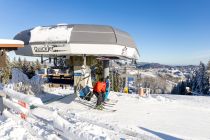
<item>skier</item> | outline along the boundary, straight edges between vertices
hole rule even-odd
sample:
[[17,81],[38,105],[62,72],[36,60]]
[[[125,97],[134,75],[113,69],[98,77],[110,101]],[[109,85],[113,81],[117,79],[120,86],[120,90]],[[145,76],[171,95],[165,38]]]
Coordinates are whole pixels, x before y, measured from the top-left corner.
[[108,95],[109,97],[110,87],[110,80],[108,75],[106,78],[106,88],[105,97],[105,101],[108,101],[109,100]]
[[101,81],[102,86],[102,90],[101,91],[103,99],[102,102],[103,100],[103,104],[105,104],[105,100],[106,96],[105,98],[106,94],[106,81],[104,79],[102,83]]
[[93,89],[93,92],[97,98],[97,101],[95,109],[97,109],[102,110],[103,108],[102,104],[103,100],[103,91],[102,93],[103,87],[103,82],[102,84],[103,79],[101,77],[100,80],[97,82],[96,83]]
[[4,94],[1,92],[0,93],[0,114],[1,116],[4,110],[3,99]]

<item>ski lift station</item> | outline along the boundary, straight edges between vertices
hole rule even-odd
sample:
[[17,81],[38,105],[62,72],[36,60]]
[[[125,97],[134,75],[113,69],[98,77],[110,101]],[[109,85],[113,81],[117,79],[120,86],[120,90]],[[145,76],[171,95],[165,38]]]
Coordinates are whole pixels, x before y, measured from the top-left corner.
[[69,67],[73,74],[75,87],[79,85],[83,86],[87,85],[91,86],[91,66],[95,65],[97,60],[101,60],[103,65],[103,72],[102,76],[106,78],[109,74],[109,61],[117,59],[124,60],[130,59],[135,60],[139,59],[140,56],[138,50],[135,43],[131,37],[128,33],[110,26],[96,25],[89,25],[71,24],[67,25],[61,24],[60,25],[46,26],[39,26],[31,29],[25,30],[17,34],[14,39],[24,41],[24,48],[18,48],[15,52],[17,55],[42,57],[42,61],[49,60],[50,62],[53,61],[56,67],[61,67],[65,66]]

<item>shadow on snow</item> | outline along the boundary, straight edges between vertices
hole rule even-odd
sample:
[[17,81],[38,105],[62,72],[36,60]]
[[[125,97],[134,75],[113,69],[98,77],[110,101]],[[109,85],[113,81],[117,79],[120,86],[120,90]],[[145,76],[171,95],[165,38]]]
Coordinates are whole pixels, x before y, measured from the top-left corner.
[[180,138],[179,138],[169,135],[155,131],[142,127],[138,127],[143,130],[151,133],[157,136],[162,139],[167,140],[184,140]]
[[77,95],[73,94],[61,95],[63,94],[59,95],[53,94],[46,92],[38,95],[35,95],[40,98],[44,104],[47,104],[52,102],[57,101],[68,104],[75,100],[76,96]]

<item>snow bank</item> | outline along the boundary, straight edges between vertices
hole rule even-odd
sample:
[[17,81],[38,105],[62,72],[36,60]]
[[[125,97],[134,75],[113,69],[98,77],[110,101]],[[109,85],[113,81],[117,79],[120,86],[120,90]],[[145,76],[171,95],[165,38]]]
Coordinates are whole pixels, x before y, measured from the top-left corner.
[[169,102],[173,102],[173,100],[165,97],[161,95],[150,95],[148,96],[143,98],[144,101],[149,102],[157,102],[164,103],[167,102],[165,103]]
[[24,108],[18,104],[15,103],[7,99],[4,99],[3,102],[4,105],[9,108],[14,110],[15,111],[20,112],[18,113],[28,114],[28,109]]
[[12,81],[11,79],[12,84],[16,86],[18,85],[22,87],[24,86],[27,87],[27,86],[31,88],[30,90],[34,93],[37,94],[41,92],[42,90],[42,85],[43,85],[45,81],[46,80],[42,78],[38,75],[33,76],[30,80],[27,75],[26,75],[20,70],[16,68],[15,68],[13,69],[12,70]]
[[29,104],[29,105],[42,106],[43,104],[40,98],[35,97],[31,95],[28,95],[18,92],[6,87],[4,87],[3,92],[4,90],[5,94],[12,98],[14,98],[14,99],[23,101]]
[[11,139],[17,140],[32,139],[30,140],[35,139],[25,128],[20,125],[15,121],[12,119],[8,119],[4,121],[1,121],[0,119],[0,139],[5,140],[13,140]]
[[79,136],[77,136],[74,134],[73,134],[72,130],[73,128],[71,124],[66,120],[59,115],[58,114],[56,111],[53,113],[53,126],[56,130],[57,132],[58,130],[58,133],[67,138],[78,139],[79,139]]
[[92,124],[87,123],[79,121],[74,123],[70,123],[70,122],[63,118],[56,112],[54,112],[53,115],[53,120],[54,128],[63,136],[67,138],[78,139],[87,140],[98,139],[106,139],[108,140],[110,138],[107,138],[107,134],[103,133],[103,131],[101,131],[100,127],[96,126]]
[[[144,96],[140,96],[137,94],[128,94],[115,92],[115,94],[112,94],[112,97],[116,99],[117,98],[119,98],[121,100],[126,100],[131,101],[129,100],[135,101],[144,102],[148,102],[155,103],[153,102],[162,103],[173,102],[174,100],[167,97],[163,94],[162,95],[160,94],[149,94]],[[139,100],[136,100],[137,99]]]
[[12,83],[16,83],[14,84],[22,82],[24,84],[28,84],[30,80],[29,80],[27,75],[26,75],[20,70],[16,68],[12,69]]
[[44,85],[45,79],[42,78],[38,75],[34,75],[36,76],[33,76],[30,80],[31,91],[36,94],[41,93],[43,88],[42,87],[43,83]]
[[16,115],[18,114],[13,114],[9,112],[6,110],[4,110],[3,115],[7,118],[3,120],[1,118],[0,121],[0,139],[5,140],[9,140],[13,139],[18,140],[29,140],[27,139],[34,140],[44,140],[42,139],[51,140],[62,140],[56,134],[51,131],[50,126],[47,127],[49,129],[46,129],[47,123],[42,123],[42,121],[38,120],[34,120],[30,118],[31,119],[28,121],[23,120],[18,118],[20,117]]
[[[36,130],[37,134],[49,139],[53,139],[56,135],[57,131],[66,137],[70,137],[73,139],[82,139],[87,140],[98,139],[96,140],[105,139],[148,139],[152,140],[161,139],[209,139],[210,137],[209,131],[210,109],[209,105],[210,101],[210,97],[169,95],[152,95],[145,97],[141,97],[135,94],[127,94],[110,92],[110,104],[104,107],[117,110],[114,113],[107,110],[99,111],[92,108],[95,104],[95,97],[89,102],[85,102],[81,103],[76,100],[72,101],[73,96],[68,96],[58,101],[49,103],[47,106],[52,107],[58,112],[53,114],[52,111],[46,111],[46,109],[38,108],[32,110],[32,114],[37,117],[36,123],[32,123],[32,128]],[[2,125],[4,130],[0,132],[0,137],[9,139],[10,134],[6,133],[11,131],[11,127],[9,125],[10,121],[6,122],[0,118],[0,131]],[[30,134],[26,134],[32,130],[19,130],[21,135],[26,131],[25,138],[29,138]],[[61,135],[60,138],[64,138]],[[18,123],[17,130],[19,127]]]

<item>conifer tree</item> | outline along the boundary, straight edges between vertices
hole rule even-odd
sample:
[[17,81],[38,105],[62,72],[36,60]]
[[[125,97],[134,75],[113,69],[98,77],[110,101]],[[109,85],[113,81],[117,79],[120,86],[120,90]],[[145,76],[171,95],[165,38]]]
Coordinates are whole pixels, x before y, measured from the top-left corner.
[[34,75],[35,77],[35,66],[34,68],[31,64],[31,66],[28,66],[28,68],[26,74],[30,80]]
[[9,58],[6,54],[6,60],[5,58],[6,63],[6,67],[2,68],[1,73],[1,81],[3,84],[7,84],[8,83],[11,76],[11,67],[9,59]]
[[96,70],[96,81],[98,81],[101,77],[102,79],[103,72],[103,68],[102,61],[98,60],[97,59]]
[[181,95],[185,95],[186,93],[186,85],[184,81],[182,81],[180,85],[180,93]]
[[207,70],[210,70],[210,61],[209,59],[207,66]]
[[206,67],[205,67],[204,63],[200,62],[199,68],[196,70],[194,74],[192,88],[193,92],[195,92],[202,95],[207,95],[209,91],[209,77],[207,73]]
[[17,65],[16,63],[17,68],[22,69],[23,63],[20,57],[18,59]]
[[41,64],[38,59],[36,59],[35,66],[35,70],[40,70],[41,68]]
[[15,58],[14,56],[13,61],[11,64],[12,67],[14,68],[18,67],[17,66],[16,56]]
[[114,84],[114,88],[113,86],[115,92],[119,92],[120,90],[120,74],[119,76],[118,72],[114,72],[114,82],[113,80]]
[[209,78],[210,76],[210,61],[209,59],[207,66],[207,71]]

